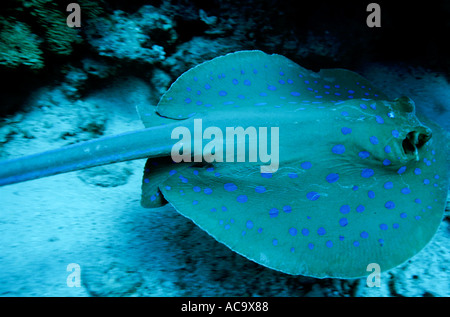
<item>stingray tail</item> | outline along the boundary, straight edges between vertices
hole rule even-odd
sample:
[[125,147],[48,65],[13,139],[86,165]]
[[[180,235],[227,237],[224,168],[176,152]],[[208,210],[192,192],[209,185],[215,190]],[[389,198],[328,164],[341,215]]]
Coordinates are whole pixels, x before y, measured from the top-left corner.
[[107,164],[131,160],[153,157],[169,156],[172,146],[175,141],[170,139],[172,126],[178,123],[168,125],[152,127],[145,129],[102,138],[28,156],[4,161],[0,163],[0,186],[6,185],[63,173]]

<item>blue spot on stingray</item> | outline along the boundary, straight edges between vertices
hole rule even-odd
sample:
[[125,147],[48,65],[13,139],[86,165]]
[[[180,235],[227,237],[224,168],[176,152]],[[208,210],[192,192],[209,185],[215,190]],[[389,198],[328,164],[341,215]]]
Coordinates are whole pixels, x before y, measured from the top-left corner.
[[293,236],[296,236],[297,234],[297,229],[295,228],[290,228],[289,230],[289,234]]
[[281,79],[278,81],[279,83],[284,85],[285,83],[285,81]]
[[388,228],[389,227],[385,224],[380,224],[380,226],[379,226],[381,230],[387,230]]
[[277,88],[276,87],[272,85],[268,85],[267,89],[273,91],[277,90]]
[[307,228],[303,228],[301,232],[303,236],[308,236],[309,234],[309,230]]
[[149,183],[151,181],[147,178],[145,178],[144,181],[145,183]]
[[269,215],[272,219],[273,218],[278,216],[279,212],[280,211],[276,208],[272,208],[271,210],[270,208]]
[[258,186],[255,188],[255,192],[260,193],[264,193],[266,190],[267,189],[263,186]]
[[414,201],[415,203],[420,204],[421,202],[422,201],[418,198],[417,197]]
[[272,242],[273,245],[276,246],[278,245],[278,240],[277,239],[273,239]]
[[325,235],[326,234],[326,230],[322,227],[321,227],[317,230],[317,234],[320,235]]
[[401,174],[405,172],[406,170],[406,166],[402,166],[402,168],[401,166],[397,172],[399,174]]
[[390,165],[391,163],[392,162],[388,159],[384,159],[386,160],[383,160],[383,165],[386,166]]
[[187,98],[183,101],[185,101],[185,103],[189,104],[192,100],[189,98]]
[[360,104],[360,107],[363,109],[367,109],[367,106],[364,104]]
[[361,172],[361,176],[365,178],[369,178],[373,176],[374,175],[374,171],[371,169],[367,169],[369,168],[365,169]]
[[227,207],[226,206],[222,206],[221,209],[222,211],[226,212],[227,211]]
[[298,92],[294,92],[296,91],[289,93],[293,96],[298,96],[302,95]]
[[370,155],[371,154],[367,151],[362,151],[358,153],[359,157],[363,159],[365,159],[369,157]]
[[368,197],[371,199],[375,198],[375,193],[373,191],[369,190],[368,193]]
[[365,231],[364,231],[360,233],[361,238],[368,238],[369,234]]
[[312,166],[311,162],[303,162],[302,164],[301,162],[301,167],[304,169],[310,169]]
[[288,205],[284,205],[286,206],[282,206],[284,207],[282,208],[284,212],[289,213],[292,211],[292,207]]
[[213,192],[211,188],[205,188],[204,191],[204,193],[208,195],[211,194],[213,193],[211,192]]
[[289,178],[293,178],[291,179],[295,178],[299,178],[298,177],[297,173],[291,172],[289,173],[288,174]]
[[388,144],[387,147],[386,145],[384,149],[385,153],[390,153],[391,152],[391,148]]
[[366,208],[362,205],[359,205],[356,209],[356,210],[358,213],[362,213],[365,209]]
[[351,133],[352,131],[352,129],[347,127],[343,127],[341,130],[342,134],[346,135]]
[[336,182],[339,178],[339,174],[335,173],[331,173],[326,176],[326,180],[328,183],[332,183]]
[[379,142],[376,136],[371,136],[369,139],[372,144],[377,145]]
[[326,244],[327,247],[330,248],[334,245],[333,244],[332,241],[327,241]]
[[400,218],[404,218],[403,219],[407,217],[407,214],[403,212],[403,213],[400,214]]
[[340,211],[342,214],[346,214],[350,212],[350,206],[348,205],[343,205],[340,207]]
[[215,208],[211,208],[210,212],[211,211],[212,212],[216,212],[218,210]]
[[308,247],[311,251],[314,247],[314,244],[310,243],[309,242]]
[[393,131],[391,132],[393,136],[393,137],[398,138],[399,136],[399,131],[395,130],[391,130]]
[[426,184],[424,185],[430,184],[430,180],[428,179],[424,179],[423,183]]
[[254,225],[252,221],[250,220],[249,219],[246,223],[246,228],[251,229],[255,226]]
[[227,94],[227,92],[223,90],[221,90],[220,92],[219,90],[219,95],[222,96],[226,96]]
[[412,193],[410,192],[412,191],[408,188],[406,187],[401,189],[401,193],[406,194]]
[[193,205],[197,205],[198,203],[197,199],[196,201],[195,199],[193,202]]
[[312,192],[308,192],[306,196],[308,200],[309,199],[310,201],[314,201],[318,199],[319,199],[320,195],[317,192],[311,191]]
[[247,202],[248,198],[246,195],[241,195],[237,197],[237,202],[243,203]]
[[347,218],[341,218],[339,221],[340,226],[345,227],[348,223],[348,222]]
[[224,189],[227,191],[233,191],[237,190],[237,186],[235,184],[231,183],[227,183],[225,184],[224,185]]
[[266,178],[271,178],[273,174],[271,173],[260,173],[261,175],[261,177]]
[[193,188],[194,192],[200,192],[201,190],[202,189],[198,186],[194,186]]
[[384,123],[384,121],[382,117],[377,115],[376,118],[377,123],[382,124]]
[[335,154],[343,154],[345,151],[345,146],[341,144],[337,144],[339,145],[335,145],[332,149],[332,152]]
[[248,79],[244,80],[244,85],[248,86],[252,85],[251,84],[250,80],[246,80]]
[[356,248],[357,247],[360,245],[358,241],[354,241],[353,244]]
[[385,208],[390,209],[396,208],[395,207],[395,203],[392,201],[387,201],[385,204]]
[[414,172],[416,175],[420,175],[421,173],[421,169],[420,168],[416,168],[414,171]]
[[207,90],[208,90],[212,87],[208,84],[205,84],[204,88]]
[[393,183],[389,181],[385,183],[384,186],[385,189],[389,189],[393,188]]
[[240,82],[236,79],[233,79],[232,82],[235,86],[236,85]]

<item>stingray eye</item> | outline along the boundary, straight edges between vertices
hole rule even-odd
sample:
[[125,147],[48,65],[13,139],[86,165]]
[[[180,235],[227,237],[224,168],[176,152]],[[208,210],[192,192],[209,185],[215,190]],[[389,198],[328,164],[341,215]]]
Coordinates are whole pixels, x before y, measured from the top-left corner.
[[390,112],[386,115],[390,118],[395,118],[395,116],[394,112],[390,111],[392,112]]

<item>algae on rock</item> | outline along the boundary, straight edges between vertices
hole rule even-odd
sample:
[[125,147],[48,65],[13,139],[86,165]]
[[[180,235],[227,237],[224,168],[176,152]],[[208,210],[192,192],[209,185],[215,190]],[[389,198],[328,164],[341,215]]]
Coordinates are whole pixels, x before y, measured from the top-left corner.
[[37,35],[33,34],[30,27],[26,24],[11,18],[7,20],[0,18],[0,65],[3,65],[9,68],[14,68],[23,65],[32,69],[41,69],[44,65],[42,54],[42,50],[38,47],[42,41]]
[[71,45],[82,42],[82,38],[79,36],[76,28],[67,27],[65,12],[60,10],[55,2],[48,0],[34,0],[30,1],[24,1],[23,6],[28,10],[30,10],[30,14],[35,17],[39,25],[43,27],[45,42],[49,51],[59,55],[70,55],[73,49]]

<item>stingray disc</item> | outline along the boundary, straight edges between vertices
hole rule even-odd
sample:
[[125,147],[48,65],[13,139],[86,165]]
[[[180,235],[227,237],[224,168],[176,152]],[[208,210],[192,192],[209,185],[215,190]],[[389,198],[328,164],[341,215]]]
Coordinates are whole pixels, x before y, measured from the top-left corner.
[[[448,190],[448,148],[444,133],[436,124],[416,118],[413,102],[406,97],[387,102],[386,96],[358,74],[344,70],[327,70],[317,73],[304,69],[286,58],[257,51],[244,51],[220,57],[202,64],[184,73],[162,98],[157,111],[162,116],[175,119],[208,118],[233,127],[243,124],[244,113],[267,114],[267,125],[279,127],[279,169],[274,173],[260,173],[260,163],[244,163],[216,162],[204,167],[184,163],[158,169],[163,177],[156,177],[153,184],[150,171],[144,178],[153,192],[142,197],[152,197],[157,189],[177,210],[219,241],[238,253],[260,264],[282,272],[319,277],[353,278],[369,274],[368,265],[376,262],[383,271],[399,265],[420,251],[432,238],[442,218]],[[255,127],[261,126],[261,122],[254,120]],[[248,119],[246,125],[253,125]]]

